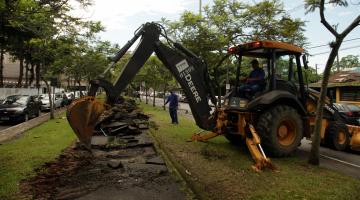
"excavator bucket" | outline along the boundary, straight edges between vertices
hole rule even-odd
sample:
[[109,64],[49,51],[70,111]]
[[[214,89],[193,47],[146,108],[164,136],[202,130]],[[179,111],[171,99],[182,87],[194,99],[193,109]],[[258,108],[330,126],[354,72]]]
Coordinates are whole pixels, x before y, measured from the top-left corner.
[[90,149],[92,135],[97,122],[102,113],[105,111],[107,106],[103,103],[97,100],[92,96],[86,96],[74,101],[70,104],[67,110],[67,118],[70,125],[82,144],[84,144],[86,148]]

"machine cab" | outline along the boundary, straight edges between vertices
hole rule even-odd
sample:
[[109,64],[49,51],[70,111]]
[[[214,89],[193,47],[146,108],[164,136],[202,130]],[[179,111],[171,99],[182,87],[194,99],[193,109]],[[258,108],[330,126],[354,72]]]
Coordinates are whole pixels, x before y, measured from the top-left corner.
[[[237,59],[236,83],[228,99],[224,104],[228,107],[243,110],[249,110],[270,105],[275,101],[281,101],[281,99],[290,99],[303,108],[305,104],[304,83],[302,71],[301,64],[307,67],[306,62],[306,58],[303,54],[304,50],[297,46],[282,42],[272,41],[256,41],[232,47],[228,50],[228,54],[235,56]],[[244,82],[240,76],[245,67],[246,66],[250,65],[250,61],[254,61],[255,59],[259,64],[260,70],[265,71],[265,76],[256,82]],[[256,84],[256,90],[252,92],[252,87],[246,87],[252,84]]]

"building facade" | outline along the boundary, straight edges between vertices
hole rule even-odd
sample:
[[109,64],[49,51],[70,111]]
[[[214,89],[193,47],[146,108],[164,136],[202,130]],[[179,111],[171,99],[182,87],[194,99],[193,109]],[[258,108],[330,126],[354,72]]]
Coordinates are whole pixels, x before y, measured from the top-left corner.
[[[330,76],[329,80],[328,89],[328,96],[332,98],[334,102],[338,103],[351,104],[355,104],[360,106],[360,67],[350,71],[344,71],[336,73]],[[315,89],[320,90],[321,86],[321,82],[317,82],[317,83],[310,84],[310,88],[311,87]]]

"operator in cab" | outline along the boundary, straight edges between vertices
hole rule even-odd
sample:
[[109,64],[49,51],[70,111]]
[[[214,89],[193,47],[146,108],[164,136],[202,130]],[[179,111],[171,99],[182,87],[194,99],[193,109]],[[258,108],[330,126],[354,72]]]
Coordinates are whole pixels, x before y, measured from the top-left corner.
[[245,84],[241,85],[239,89],[241,97],[246,97],[247,95],[245,94],[249,94],[252,95],[261,90],[262,90],[265,82],[265,73],[263,69],[259,67],[259,63],[258,60],[254,59],[251,62],[252,70],[249,75],[248,77],[245,77],[241,79],[241,80],[245,82]]

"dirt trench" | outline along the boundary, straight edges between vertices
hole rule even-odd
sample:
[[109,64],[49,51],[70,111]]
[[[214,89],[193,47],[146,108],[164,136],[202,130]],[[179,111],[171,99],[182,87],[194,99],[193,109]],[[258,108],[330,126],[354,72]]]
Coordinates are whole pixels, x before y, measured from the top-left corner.
[[[23,198],[29,199],[50,200],[54,199],[59,200],[77,199],[78,200],[116,200],[167,199],[181,200],[186,198],[186,194],[181,190],[180,185],[169,172],[167,167],[161,156],[156,152],[151,138],[147,135],[147,131],[143,121],[141,127],[131,132],[127,131],[120,131],[114,135],[110,136],[102,136],[98,134],[92,138],[92,147],[91,151],[87,150],[77,143],[66,149],[54,162],[46,163],[35,171],[36,175],[32,178],[22,181],[20,187]],[[108,127],[117,123],[122,120],[115,120],[111,119],[106,126]],[[129,120],[125,115],[124,119]],[[124,123],[120,125],[124,128]],[[129,113],[134,112],[131,109]]]

